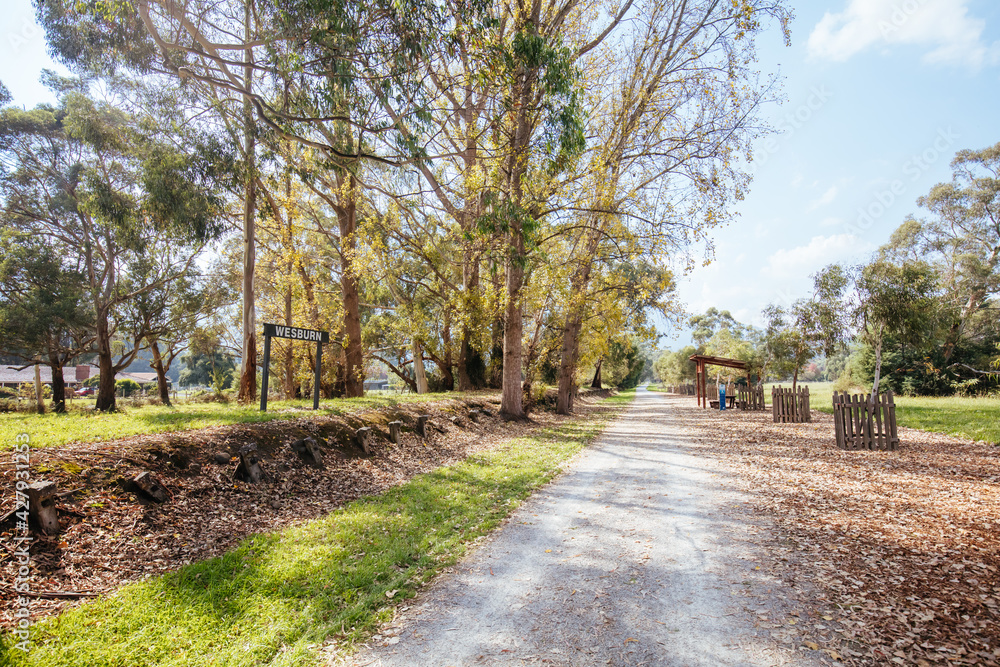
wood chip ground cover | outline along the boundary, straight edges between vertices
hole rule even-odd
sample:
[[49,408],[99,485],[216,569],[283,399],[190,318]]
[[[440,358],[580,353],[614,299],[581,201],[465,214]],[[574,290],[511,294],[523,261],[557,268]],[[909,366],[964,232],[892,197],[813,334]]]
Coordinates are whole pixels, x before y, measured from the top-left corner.
[[715,411],[698,408],[693,398],[668,396],[678,410],[688,414],[688,428],[702,453],[724,460],[735,473],[739,483],[753,494],[753,507],[742,510],[761,514],[776,526],[765,546],[771,562],[761,564],[804,594],[800,627],[803,646],[822,649],[840,664],[1000,665],[1000,463],[996,446],[901,427],[901,449],[894,452],[842,451],[835,448],[832,416],[813,410],[811,424],[773,424],[770,412]]

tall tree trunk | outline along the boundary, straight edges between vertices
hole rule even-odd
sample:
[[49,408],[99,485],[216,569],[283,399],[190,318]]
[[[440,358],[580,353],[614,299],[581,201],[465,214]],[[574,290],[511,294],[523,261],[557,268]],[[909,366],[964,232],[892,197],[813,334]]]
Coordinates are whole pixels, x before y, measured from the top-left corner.
[[56,413],[66,413],[66,387],[63,372],[63,361],[59,354],[50,351],[49,356],[49,366],[51,370],[51,386],[53,410]]
[[106,310],[99,308],[96,320],[96,338],[98,353],[99,381],[95,409],[104,412],[112,412],[116,410],[115,381],[115,371],[112,354],[109,327]]
[[426,394],[429,390],[423,358],[423,350],[420,341],[415,337],[412,342],[413,366],[416,390],[418,394]]
[[584,316],[586,292],[593,263],[593,258],[599,246],[601,235],[599,227],[594,227],[587,232],[580,256],[582,263],[572,276],[563,336],[558,384],[557,414],[568,414],[572,411],[576,384],[576,373],[579,356],[579,340]]
[[523,319],[521,294],[524,272],[522,262],[525,256],[525,247],[520,225],[516,222],[511,225],[510,241],[514,256],[508,260],[506,282],[508,298],[505,313],[503,345],[503,363],[501,403],[501,413],[508,418],[521,418],[525,416],[522,403],[523,396],[522,379],[522,351]]
[[[299,254],[295,252],[294,243],[293,212],[289,203],[292,199],[291,176],[287,172],[285,176],[286,214],[286,224],[284,239],[285,251],[288,255],[285,278],[287,283],[284,298],[284,322],[286,326],[293,326],[292,297],[293,299],[292,276],[295,266],[295,259]],[[286,400],[295,399],[294,374],[294,357],[292,345],[290,343],[285,346],[283,369],[283,393]],[[318,318],[309,325],[314,328],[320,327]]]
[[458,391],[470,391],[474,388],[468,366],[472,357],[472,350],[470,342],[471,332],[468,327],[463,327],[460,347],[458,367]]
[[503,353],[504,319],[498,319],[493,322],[491,340],[492,340],[489,364],[487,370],[486,385],[491,388],[498,389],[502,389],[503,377],[503,368],[504,364]]
[[443,358],[443,363],[441,367],[443,389],[447,391],[454,391],[453,354],[451,334],[451,307],[445,309],[442,332]]
[[[289,341],[286,341],[284,353],[283,374],[283,392],[286,400],[290,400],[294,398],[295,391],[294,382],[294,355],[292,346]],[[292,289],[290,283],[285,294],[284,322],[286,326],[292,326]],[[291,272],[291,261],[287,269]],[[317,326],[314,322],[313,326]]]
[[576,367],[579,353],[579,335],[582,328],[582,320],[579,313],[568,313],[564,329],[560,355],[561,357],[558,381],[558,392],[556,413],[561,414],[570,414],[573,409]]
[[[459,355],[458,368],[459,391],[469,391],[480,388],[474,385],[469,369],[473,357],[479,356],[472,346],[472,328],[470,321],[478,321],[480,316],[479,307],[480,261],[477,253],[468,247],[465,252],[463,271],[463,307],[465,311],[463,320],[462,335]],[[471,228],[472,222],[467,224]]]
[[361,337],[360,304],[359,290],[353,267],[353,257],[357,246],[356,229],[356,195],[357,181],[353,174],[348,176],[349,186],[345,201],[338,212],[338,220],[340,235],[342,263],[341,283],[343,300],[345,343],[344,341],[346,382],[345,397],[360,397],[364,395],[363,350]]
[[[253,403],[257,397],[256,362],[257,355],[256,336],[255,287],[254,283],[256,258],[255,237],[256,192],[255,183],[256,160],[255,129],[252,104],[249,99],[244,99],[244,155],[247,168],[243,221],[242,350],[238,400],[242,403]],[[251,87],[253,71],[253,51],[249,47],[245,52],[244,83],[248,91]],[[252,12],[252,0],[245,0],[244,30],[246,43],[251,42]]]
[[882,356],[882,343],[883,333],[880,327],[874,347],[875,357],[875,367],[873,383],[870,401],[874,403],[877,399],[881,374]]
[[36,410],[38,414],[45,414],[45,408],[43,390],[43,386],[41,381],[40,364],[36,362],[34,366],[34,385],[36,404]]
[[599,358],[597,363],[593,379],[591,383],[591,388],[599,389],[603,389],[602,382],[602,370],[603,358]]
[[171,406],[169,391],[169,387],[166,375],[166,370],[157,341],[152,341],[150,345],[150,349],[152,356],[152,366],[156,372],[159,397],[162,404],[166,406]]

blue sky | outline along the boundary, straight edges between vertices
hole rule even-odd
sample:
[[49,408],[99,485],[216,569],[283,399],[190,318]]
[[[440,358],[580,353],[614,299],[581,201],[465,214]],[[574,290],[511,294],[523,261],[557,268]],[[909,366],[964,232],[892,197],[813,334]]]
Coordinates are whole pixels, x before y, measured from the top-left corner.
[[[749,196],[738,206],[739,220],[715,233],[716,260],[708,267],[700,267],[680,282],[679,294],[691,313],[701,312],[711,306],[729,310],[742,322],[760,324],[759,313],[767,303],[786,304],[811,292],[811,275],[831,262],[857,263],[868,258],[909,214],[921,215],[915,201],[936,183],[951,180],[949,163],[957,150],[982,148],[1000,142],[1000,2],[967,0],[828,0],[796,3],[791,47],[784,47],[777,32],[762,40],[760,69],[782,72],[786,102],[765,111],[772,124],[784,132],[757,143],[753,182]],[[690,341],[686,331],[660,343],[675,348]]]
[[[715,261],[680,280],[679,295],[689,311],[696,314],[712,306],[731,311],[739,321],[760,324],[759,313],[767,303],[787,304],[810,293],[810,275],[831,262],[859,262],[867,258],[909,214],[920,214],[914,201],[938,182],[950,180],[949,162],[958,149],[982,148],[1000,141],[1000,3],[990,0],[817,0],[793,3],[792,47],[785,47],[776,29],[761,39],[760,70],[781,72],[786,103],[766,108],[765,115],[781,132],[757,143],[753,168],[755,178],[748,197],[738,205],[739,219],[715,233]],[[54,67],[46,56],[43,32],[35,25],[29,0],[5,0],[0,32],[0,79],[11,89],[16,103],[29,107],[51,97],[36,80],[42,67]],[[674,348],[689,341],[688,334],[663,327],[662,332],[676,336],[660,343]]]

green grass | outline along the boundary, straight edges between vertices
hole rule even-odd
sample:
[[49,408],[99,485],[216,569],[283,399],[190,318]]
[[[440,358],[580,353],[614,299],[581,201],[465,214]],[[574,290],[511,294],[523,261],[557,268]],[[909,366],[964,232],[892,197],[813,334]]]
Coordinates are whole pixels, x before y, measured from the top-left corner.
[[[59,445],[74,441],[110,440],[140,434],[169,432],[240,423],[258,423],[276,420],[297,418],[312,415],[312,400],[269,401],[267,413],[261,413],[258,406],[241,406],[235,403],[182,403],[174,407],[155,406],[129,407],[125,401],[119,402],[123,406],[118,412],[107,414],[74,407],[64,414],[0,413],[0,451],[11,449],[18,433],[28,433],[34,448]],[[361,398],[325,400],[320,403],[319,414],[340,414],[371,408],[385,408],[409,402],[421,403],[466,396],[460,393],[436,394],[372,395]]]
[[[919,397],[897,396],[893,399],[896,405],[897,425],[998,444],[1000,444],[1000,398],[944,397]],[[810,393],[810,406],[832,415],[833,382],[808,382]],[[765,398],[769,402],[771,385],[765,385]],[[791,383],[782,383],[782,386],[790,387]],[[865,393],[859,389],[855,393]]]
[[[599,434],[610,415],[605,413],[538,433],[414,479],[378,497],[362,498],[323,518],[283,531],[251,537],[227,555],[187,566],[175,572],[124,587],[117,592],[43,622],[32,628],[33,646],[27,655],[11,647],[12,636],[4,636],[0,663],[15,666],[178,667],[268,665],[272,667],[310,665],[320,662],[317,646],[334,634],[341,648],[349,648],[392,615],[391,607],[459,558],[472,540],[494,529],[526,496],[557,474],[562,464]],[[606,401],[621,407],[634,397],[634,392],[625,392]]]

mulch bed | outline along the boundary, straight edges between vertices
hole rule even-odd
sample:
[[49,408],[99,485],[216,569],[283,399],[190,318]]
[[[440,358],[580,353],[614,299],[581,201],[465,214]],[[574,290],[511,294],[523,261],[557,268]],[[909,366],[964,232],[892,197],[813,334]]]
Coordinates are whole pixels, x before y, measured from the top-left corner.
[[773,424],[770,412],[713,411],[697,408],[692,397],[667,397],[685,418],[699,451],[724,461],[753,500],[746,511],[759,513],[776,527],[764,548],[770,559],[766,566],[809,601],[801,620],[785,619],[799,625],[798,641],[806,648],[823,651],[833,664],[978,665],[1000,665],[1000,447],[901,427],[899,451],[843,451],[835,448],[833,416],[813,410],[811,424]]
[[[341,416],[309,416],[262,424],[223,426],[175,433],[136,436],[109,442],[71,444],[31,451],[32,478],[56,481],[60,492],[75,491],[59,500],[61,532],[56,536],[37,535],[31,546],[33,621],[38,621],[88,597],[113,590],[125,584],[225,553],[251,534],[273,531],[326,514],[352,500],[384,491],[417,475],[461,460],[478,451],[494,448],[511,438],[570,419],[541,409],[532,413],[532,421],[510,422],[498,418],[499,400],[492,394],[469,400],[450,400],[402,405],[390,411],[373,411]],[[15,594],[12,587],[17,567],[14,556],[14,523],[0,527],[0,627],[12,627]],[[258,444],[267,478],[257,485],[233,479],[239,448],[249,443]],[[122,488],[141,471],[151,471],[169,492],[169,500],[162,504],[140,502],[140,495]],[[322,437],[323,468],[308,465],[291,449],[291,442],[310,435]],[[376,435],[373,454],[367,456],[351,442],[356,427],[371,426]],[[7,456],[0,464],[0,484],[6,489],[14,489],[14,466]],[[426,441],[415,434],[416,416],[428,413],[435,428]],[[400,445],[389,442],[387,423],[392,420],[403,420],[404,428]],[[589,410],[601,393],[579,398],[578,413]],[[12,509],[15,497],[12,491],[0,500],[0,516]],[[490,412],[471,421],[468,410],[484,408]],[[232,459],[218,464],[215,455],[224,453]]]

